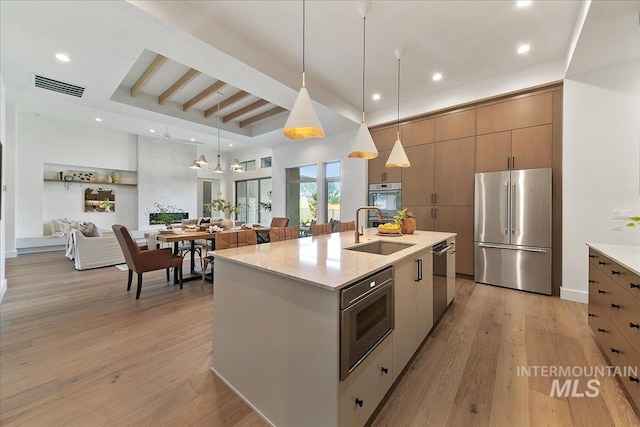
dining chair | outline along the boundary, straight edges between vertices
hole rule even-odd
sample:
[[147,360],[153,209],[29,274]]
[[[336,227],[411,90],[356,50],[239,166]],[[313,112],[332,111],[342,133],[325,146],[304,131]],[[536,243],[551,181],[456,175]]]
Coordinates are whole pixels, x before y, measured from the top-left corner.
[[163,269],[167,269],[167,278],[169,281],[169,268],[178,268],[180,289],[183,289],[182,261],[182,257],[178,255],[173,255],[171,248],[155,249],[150,249],[138,246],[127,228],[123,225],[115,224],[112,228],[123,252],[128,269],[128,277],[127,292],[131,288],[133,272],[137,272],[137,286],[136,299],[140,298],[142,283],[142,274],[146,272]]
[[287,226],[289,227],[285,227],[284,232],[285,230],[284,236],[285,234],[285,240],[288,240],[295,239],[299,238],[299,228],[296,226]]
[[[225,231],[217,232],[215,236],[215,251],[220,250],[238,247],[239,245],[239,234],[243,232],[243,246],[246,246],[247,238],[244,236],[246,231],[250,231],[253,235],[255,240],[255,232],[252,230],[243,230],[239,231]],[[207,268],[210,263],[213,275],[214,262],[213,251],[208,251],[205,257],[203,257],[202,271],[201,288],[204,286],[205,277]],[[257,240],[256,243],[251,244],[257,244]]]
[[257,244],[257,236],[255,230],[241,230],[237,232],[237,247],[243,247]]
[[275,217],[271,219],[270,227],[279,227],[277,228],[283,227],[287,227],[289,222],[289,218],[285,217]]
[[312,236],[316,236],[320,235],[331,234],[332,232],[332,226],[329,222],[325,224],[317,224],[311,225],[311,230]]
[[286,227],[271,227],[269,233],[269,240],[271,243],[286,240]]
[[339,225],[339,230],[340,232],[347,231],[351,231],[355,230],[355,221],[350,221],[348,222],[340,222]]

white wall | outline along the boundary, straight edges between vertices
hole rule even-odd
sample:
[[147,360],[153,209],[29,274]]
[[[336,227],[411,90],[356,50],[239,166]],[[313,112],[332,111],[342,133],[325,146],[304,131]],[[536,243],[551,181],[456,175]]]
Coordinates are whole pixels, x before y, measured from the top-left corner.
[[[317,164],[319,174],[319,183],[323,178],[323,163],[341,161],[341,221],[348,221],[355,220],[355,213],[358,207],[366,205],[367,195],[367,161],[360,159],[352,159],[347,157],[351,147],[352,140],[355,136],[355,131],[325,137],[324,139],[304,141],[292,141],[290,145],[274,149],[272,153],[272,216],[286,216],[286,168]],[[324,198],[324,190],[323,185],[318,185],[318,199]],[[319,222],[326,222],[326,218],[318,217]],[[365,224],[365,217],[362,213],[361,224]],[[325,215],[319,211],[318,215]]]
[[[4,223],[5,213],[5,193],[4,188],[0,188],[0,270],[0,302],[1,302],[8,286],[5,277],[5,227]],[[5,137],[6,119],[5,115],[6,105],[4,81],[0,70],[0,141],[3,145],[3,149],[6,140]],[[2,178],[0,181],[4,186],[5,162],[3,156],[0,166],[0,175]]]
[[116,213],[100,213],[84,212],[84,190],[92,184],[72,183],[69,189],[65,189],[62,183],[42,181],[44,164],[68,165],[72,168],[91,171],[92,168],[133,171],[137,170],[137,157],[136,136],[103,129],[98,123],[84,125],[73,122],[36,116],[30,113],[20,112],[17,116],[17,160],[16,164],[17,184],[16,206],[18,214],[16,218],[16,238],[43,236],[52,219],[64,217],[78,220],[94,222],[99,228],[110,229],[112,224],[121,223],[131,227],[136,225],[136,208],[137,192],[136,187],[115,186],[111,187],[116,191]]
[[612,209],[632,209],[634,215],[640,214],[640,127],[640,61],[574,76],[564,81],[563,132],[563,281],[561,291],[561,298],[584,302],[588,301],[588,252],[585,242],[633,245],[640,245],[640,229],[631,229],[613,230]]

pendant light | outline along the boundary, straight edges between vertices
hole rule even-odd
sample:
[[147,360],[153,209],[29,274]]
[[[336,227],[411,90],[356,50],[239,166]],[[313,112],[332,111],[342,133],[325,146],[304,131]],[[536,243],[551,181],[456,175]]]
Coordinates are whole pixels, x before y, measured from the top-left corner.
[[284,135],[291,139],[300,139],[321,138],[325,136],[324,132],[310,97],[306,88],[305,75],[305,1],[303,0],[303,18],[302,47],[302,86],[293,106],[283,129]]
[[207,161],[205,156],[201,154],[195,162],[201,166],[206,166],[208,165],[208,161]]
[[217,119],[217,163],[213,173],[221,174],[224,173],[220,165],[220,112],[219,114],[220,108],[220,99],[222,95],[219,91],[216,94],[218,98],[217,107],[217,115],[216,113]]
[[360,3],[358,8],[363,18],[363,51],[362,84],[362,121],[353,143],[352,151],[347,156],[351,158],[355,158],[372,159],[377,157],[378,153],[377,149],[366,124],[365,115],[365,75],[366,53],[366,16],[371,7],[371,3],[366,1]]
[[385,165],[387,167],[410,167],[410,163],[403,148],[400,138],[400,61],[404,52],[404,48],[397,48],[394,52],[398,60],[397,83],[398,81],[397,106],[397,138],[389,157]]

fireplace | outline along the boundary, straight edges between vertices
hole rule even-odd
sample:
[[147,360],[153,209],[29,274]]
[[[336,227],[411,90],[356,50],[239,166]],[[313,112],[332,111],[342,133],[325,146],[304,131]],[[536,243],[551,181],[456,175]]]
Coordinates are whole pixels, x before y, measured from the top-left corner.
[[173,218],[172,223],[177,223],[181,222],[181,220],[189,218],[189,212],[177,212],[173,213],[149,213],[149,225],[160,225],[165,223],[159,219],[163,216],[169,215]]

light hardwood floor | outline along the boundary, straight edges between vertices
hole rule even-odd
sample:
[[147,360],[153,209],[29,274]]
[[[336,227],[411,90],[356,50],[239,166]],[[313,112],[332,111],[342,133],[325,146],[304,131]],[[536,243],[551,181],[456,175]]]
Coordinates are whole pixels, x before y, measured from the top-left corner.
[[[202,290],[198,281],[185,283],[184,291],[166,282],[164,271],[145,273],[141,300],[135,301],[135,291],[126,293],[126,274],[113,267],[77,272],[59,251],[25,256],[7,260],[6,273],[9,285],[0,309],[0,424],[4,426],[128,426],[262,426],[266,423],[210,372],[212,341],[212,289],[209,283]],[[605,365],[586,323],[586,306],[553,298],[475,284],[471,280],[458,279],[456,299],[372,421],[374,426],[525,426],[529,425],[572,426],[640,426],[618,383],[612,378],[601,378],[600,396],[593,398],[549,398],[551,378],[517,376],[516,367],[537,365],[574,366]]]

